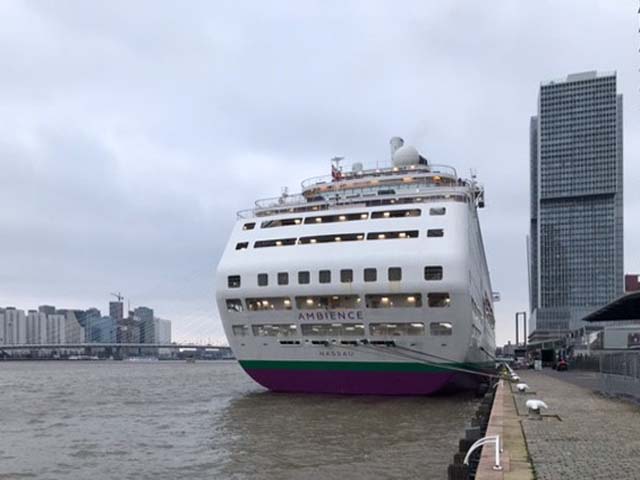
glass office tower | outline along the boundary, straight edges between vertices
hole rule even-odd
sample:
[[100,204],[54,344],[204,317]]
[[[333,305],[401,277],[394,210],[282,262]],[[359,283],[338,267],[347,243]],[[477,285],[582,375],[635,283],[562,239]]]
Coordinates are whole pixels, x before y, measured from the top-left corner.
[[529,267],[532,341],[557,337],[580,327],[584,316],[623,294],[623,165],[622,142],[622,95],[617,94],[615,73],[584,72],[541,84],[538,102],[538,114],[531,119],[530,128],[531,215],[529,243]]

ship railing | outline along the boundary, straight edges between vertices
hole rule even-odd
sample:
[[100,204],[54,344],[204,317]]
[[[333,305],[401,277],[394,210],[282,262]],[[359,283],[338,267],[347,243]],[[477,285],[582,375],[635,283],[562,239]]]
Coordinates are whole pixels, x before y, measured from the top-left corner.
[[413,165],[409,167],[390,167],[364,170],[352,172],[342,172],[339,180],[330,175],[318,176],[306,179],[301,182],[302,191],[309,189],[325,185],[345,183],[355,180],[367,178],[396,177],[400,175],[413,174],[428,174],[425,176],[435,176],[440,175],[457,179],[457,172],[455,168],[447,165]]
[[301,194],[294,194],[292,195],[282,195],[279,197],[275,197],[264,199],[259,199],[254,202],[257,209],[280,207],[281,206],[285,207],[288,206],[294,206],[308,203],[307,200],[308,199]]
[[[408,198],[424,197],[422,201],[428,201],[431,197],[435,202],[452,198],[462,201],[471,201],[472,197],[471,191],[467,188],[461,191],[460,186],[445,187],[425,186],[415,189],[410,192],[380,196],[374,193],[369,193],[353,196],[309,201],[302,195],[291,195],[281,202],[282,196],[255,201],[257,207],[238,211],[236,217],[244,219],[282,214],[314,212],[330,209],[340,209],[365,207],[372,202],[381,201],[389,201],[400,204],[405,203]],[[297,197],[298,201],[294,202],[293,197]]]

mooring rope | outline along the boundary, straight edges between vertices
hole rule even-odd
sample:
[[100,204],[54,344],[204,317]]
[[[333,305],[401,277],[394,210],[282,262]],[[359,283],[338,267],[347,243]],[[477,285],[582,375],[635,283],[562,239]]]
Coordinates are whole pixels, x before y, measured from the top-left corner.
[[[500,379],[504,377],[495,374],[463,368],[445,364],[431,362],[400,352],[393,352],[383,349],[384,347],[379,348],[375,345],[367,343],[354,346],[340,345],[332,345],[345,349],[358,351],[356,347],[368,347],[374,351],[385,354],[405,359],[409,359],[428,366],[436,367],[441,369],[455,371],[477,375],[495,379]],[[410,349],[406,347],[398,347],[411,351],[411,352],[430,356],[454,363],[453,361],[444,357],[439,357],[435,355]],[[390,346],[398,348],[394,341]]]

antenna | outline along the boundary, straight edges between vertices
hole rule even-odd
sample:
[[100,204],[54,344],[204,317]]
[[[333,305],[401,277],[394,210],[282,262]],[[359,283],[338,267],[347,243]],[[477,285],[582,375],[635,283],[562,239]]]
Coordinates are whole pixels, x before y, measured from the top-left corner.
[[336,156],[331,159],[331,170],[332,180],[334,181],[338,181],[342,179],[342,168],[339,164],[344,160],[344,156]]
[[336,156],[331,159],[332,166],[335,166],[336,169],[341,170],[341,168],[340,164],[344,159],[346,157],[342,156]]

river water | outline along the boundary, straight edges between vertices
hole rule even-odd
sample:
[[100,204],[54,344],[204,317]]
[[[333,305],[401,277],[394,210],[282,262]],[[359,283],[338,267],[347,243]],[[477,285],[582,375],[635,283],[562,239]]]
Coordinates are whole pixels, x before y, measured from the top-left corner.
[[190,364],[179,362],[134,363],[130,362],[0,362],[0,479],[32,478],[39,479],[247,479],[446,479],[446,469],[478,401],[468,394],[440,397],[383,397],[276,394],[264,390],[245,375],[235,362],[205,362]]

